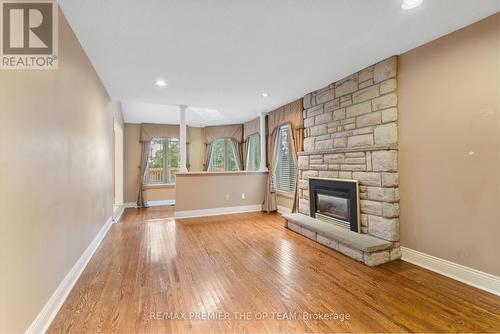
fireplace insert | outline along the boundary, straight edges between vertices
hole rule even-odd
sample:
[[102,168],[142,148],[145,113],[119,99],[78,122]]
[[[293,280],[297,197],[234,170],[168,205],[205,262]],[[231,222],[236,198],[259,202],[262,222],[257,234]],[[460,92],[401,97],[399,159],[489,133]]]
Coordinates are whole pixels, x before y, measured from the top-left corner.
[[358,182],[353,180],[325,179],[321,178],[309,178],[310,200],[310,213],[311,217],[319,219],[352,230],[350,231],[360,232],[359,221],[359,193]]

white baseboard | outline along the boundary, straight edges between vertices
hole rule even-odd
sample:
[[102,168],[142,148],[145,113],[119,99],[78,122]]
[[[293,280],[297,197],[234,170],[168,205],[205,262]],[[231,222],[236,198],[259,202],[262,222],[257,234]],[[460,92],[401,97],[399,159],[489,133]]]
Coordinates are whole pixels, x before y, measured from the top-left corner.
[[144,203],[148,206],[170,206],[175,205],[175,200],[160,200],[158,201],[147,201]]
[[122,216],[124,212],[125,208],[124,204],[123,206],[122,204],[119,210],[119,212],[114,219],[113,218],[114,223],[118,223]]
[[402,260],[406,261],[425,268],[456,280],[500,296],[500,277],[471,268],[449,261],[439,258],[411,249],[405,247],[401,247],[402,255]]
[[207,209],[195,210],[175,211],[175,218],[187,218],[205,216],[209,216],[229,214],[260,211],[262,210],[262,204],[257,205],[240,206],[234,207],[215,208]]
[[38,315],[27,330],[25,334],[36,334],[45,333],[69,294],[78,279],[103,239],[112,225],[113,221],[112,217],[110,217],[84,252],[58,286]]
[[[175,200],[160,200],[158,201],[147,201],[145,202],[146,206],[150,207],[155,206],[170,206],[175,205]],[[137,203],[133,202],[126,202],[128,203],[124,203],[124,207],[127,208],[137,208]]]
[[282,214],[286,214],[291,213],[291,209],[283,206],[279,206],[279,204],[277,207],[278,213]]

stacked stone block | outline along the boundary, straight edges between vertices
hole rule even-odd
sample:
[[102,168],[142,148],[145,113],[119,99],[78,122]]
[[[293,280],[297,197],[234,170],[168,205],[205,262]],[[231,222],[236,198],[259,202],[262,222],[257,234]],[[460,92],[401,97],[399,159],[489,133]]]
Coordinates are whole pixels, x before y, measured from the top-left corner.
[[309,177],[314,177],[358,180],[360,185],[361,232],[392,242],[393,248],[380,254],[374,254],[374,258],[383,263],[400,257],[399,236],[398,126],[397,95],[397,57],[394,56],[341,80],[304,96],[304,120],[305,128],[304,151],[299,156],[299,212],[309,215]]

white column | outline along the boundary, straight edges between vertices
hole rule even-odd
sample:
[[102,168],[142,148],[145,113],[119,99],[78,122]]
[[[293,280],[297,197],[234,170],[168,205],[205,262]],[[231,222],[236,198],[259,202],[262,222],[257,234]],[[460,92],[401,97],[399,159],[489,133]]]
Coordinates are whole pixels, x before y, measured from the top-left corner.
[[266,142],[266,114],[261,112],[260,117],[260,143],[261,147],[260,152],[261,161],[260,162],[260,166],[259,170],[262,171],[267,171],[266,160],[266,153],[267,149]]
[[179,106],[180,110],[180,164],[179,166],[180,172],[187,172],[187,137],[186,116],[186,112],[187,106],[185,105],[181,105]]

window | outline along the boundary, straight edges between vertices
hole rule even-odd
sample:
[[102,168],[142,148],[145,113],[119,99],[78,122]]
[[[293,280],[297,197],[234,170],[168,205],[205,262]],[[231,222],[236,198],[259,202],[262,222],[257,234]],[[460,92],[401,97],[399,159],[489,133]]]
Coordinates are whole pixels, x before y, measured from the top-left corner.
[[278,191],[289,192],[293,192],[295,191],[297,168],[293,155],[291,141],[292,140],[289,131],[289,127],[285,125],[279,128],[278,138],[277,163],[275,172],[276,180],[276,187]]
[[212,144],[212,148],[208,171],[237,171],[239,170],[237,162],[236,145],[235,141],[231,139],[216,139]]
[[180,151],[179,140],[175,138],[153,138],[151,141],[145,178],[145,184],[168,184],[175,183],[175,172],[177,172],[179,167]]
[[246,164],[246,165],[245,169],[251,171],[256,171],[259,169],[260,165],[260,138],[259,134],[254,134],[250,136],[249,135],[248,142]]

